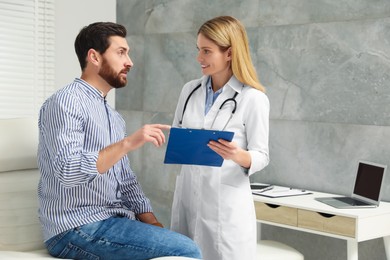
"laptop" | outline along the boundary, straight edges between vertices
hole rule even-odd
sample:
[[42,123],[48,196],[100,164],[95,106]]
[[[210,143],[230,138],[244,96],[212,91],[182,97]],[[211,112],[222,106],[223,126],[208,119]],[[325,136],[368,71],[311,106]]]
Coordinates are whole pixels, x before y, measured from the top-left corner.
[[387,165],[383,165],[371,162],[363,161],[359,161],[358,164],[356,177],[354,186],[352,194],[350,197],[345,196],[341,197],[323,197],[315,198],[316,200],[334,207],[342,209],[353,208],[370,208],[379,206],[381,195],[381,187],[386,173]]

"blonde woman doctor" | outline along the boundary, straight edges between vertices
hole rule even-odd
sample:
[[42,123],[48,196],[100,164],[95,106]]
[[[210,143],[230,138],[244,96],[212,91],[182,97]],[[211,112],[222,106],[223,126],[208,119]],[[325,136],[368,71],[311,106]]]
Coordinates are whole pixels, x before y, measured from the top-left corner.
[[180,173],[177,178],[172,209],[171,228],[193,239],[200,246],[204,260],[255,260],[256,250],[256,222],[254,205],[251,193],[249,176],[267,166],[269,162],[268,138],[269,134],[269,101],[264,92],[264,87],[260,84],[250,57],[248,41],[245,29],[237,19],[229,16],[221,16],[208,21],[201,26],[197,36],[198,60],[204,77],[189,82],[184,85],[177,106],[173,126],[177,127],[200,128],[233,131],[234,135],[232,142],[221,140],[209,143],[209,147],[225,159],[221,167],[214,167],[191,165],[183,165]]

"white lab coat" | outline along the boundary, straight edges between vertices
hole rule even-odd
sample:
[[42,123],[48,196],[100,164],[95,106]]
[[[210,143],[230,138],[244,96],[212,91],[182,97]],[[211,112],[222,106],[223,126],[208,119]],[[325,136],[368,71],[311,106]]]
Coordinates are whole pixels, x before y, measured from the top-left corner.
[[[173,126],[178,126],[181,118],[185,101],[192,90],[202,82],[202,87],[195,91],[189,101],[183,119],[183,127],[209,129],[223,101],[234,96],[235,90],[239,93],[236,97],[237,108],[235,113],[225,130],[235,132],[233,141],[250,152],[252,161],[250,169],[245,169],[230,160],[225,160],[222,167],[213,167],[190,165],[183,165],[180,173],[177,177],[172,211],[171,224],[172,229],[193,239],[200,246],[204,260],[254,260],[256,253],[256,221],[254,205],[250,188],[249,175],[264,168],[269,163],[268,137],[269,133],[269,102],[267,96],[262,92],[248,86],[244,86],[233,75],[205,117],[205,104],[207,75],[200,79],[189,82],[184,86],[177,105]],[[229,102],[224,105],[215,121],[213,129],[221,130],[230,116],[233,108],[233,102]]]

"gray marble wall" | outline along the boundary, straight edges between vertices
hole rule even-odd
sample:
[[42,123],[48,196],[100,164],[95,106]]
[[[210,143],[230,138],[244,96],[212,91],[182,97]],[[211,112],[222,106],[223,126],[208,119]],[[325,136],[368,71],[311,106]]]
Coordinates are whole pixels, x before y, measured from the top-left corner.
[[[266,86],[271,105],[270,126],[270,166],[253,176],[252,180],[340,194],[350,194],[357,160],[364,159],[390,165],[390,21],[390,0],[229,0],[221,1],[203,0],[199,1],[179,0],[117,0],[117,21],[125,25],[129,32],[128,40],[131,48],[130,54],[135,64],[129,75],[129,82],[127,87],[116,92],[116,107],[126,118],[129,134],[146,123],[171,123],[178,96],[184,83],[202,75],[196,60],[196,32],[201,24],[212,17],[220,15],[233,15],[242,21],[247,29],[250,40],[252,56],[262,83]],[[129,154],[134,169],[160,220],[168,227],[170,220],[170,209],[178,166],[162,164],[166,147],[157,148],[148,143],[144,148]],[[282,241],[299,249],[307,260],[329,259],[333,260],[346,259],[346,241],[268,226],[262,226],[262,238]],[[359,243],[359,259],[386,259],[382,239]],[[390,175],[387,175],[383,189],[383,199],[390,202]]]

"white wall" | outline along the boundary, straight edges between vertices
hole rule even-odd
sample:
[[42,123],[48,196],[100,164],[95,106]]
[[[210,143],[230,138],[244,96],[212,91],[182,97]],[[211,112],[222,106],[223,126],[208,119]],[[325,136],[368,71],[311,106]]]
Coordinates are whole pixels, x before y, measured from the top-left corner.
[[[105,21],[116,22],[116,0],[57,0],[55,3],[55,12],[56,42],[55,47],[56,51],[55,72],[55,84],[58,89],[70,83],[75,78],[81,76],[81,70],[74,48],[74,41],[81,28],[91,23],[101,21]],[[115,91],[113,90],[108,93],[108,101],[111,106],[115,107]]]

